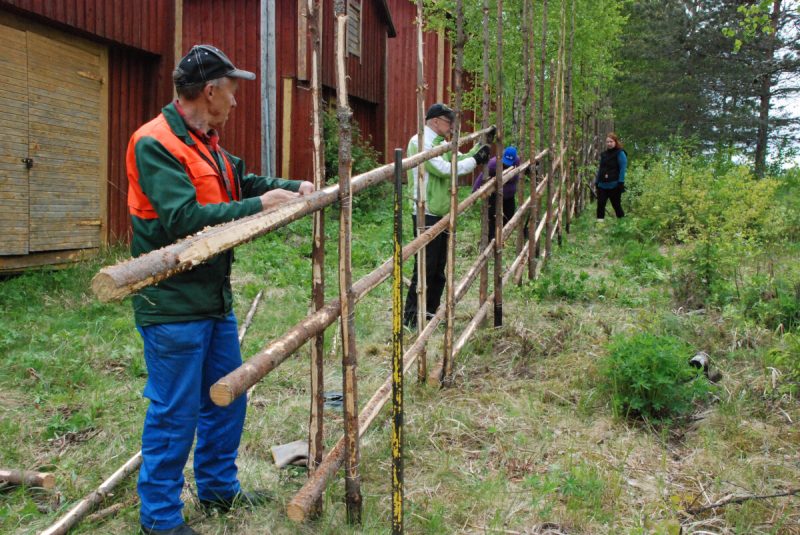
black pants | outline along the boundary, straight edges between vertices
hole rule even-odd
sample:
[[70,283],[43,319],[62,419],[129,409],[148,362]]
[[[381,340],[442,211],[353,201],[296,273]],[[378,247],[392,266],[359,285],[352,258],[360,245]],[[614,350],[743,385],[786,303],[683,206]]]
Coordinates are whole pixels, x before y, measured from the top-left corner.
[[[447,256],[448,231],[444,231],[431,241],[426,247],[426,282],[427,286],[426,297],[426,314],[435,314],[440,304],[446,281],[445,272]],[[404,309],[404,324],[411,327],[416,326],[418,305],[417,298],[417,265],[415,256],[413,276],[408,291]],[[437,216],[425,215],[425,228],[431,227],[443,218]],[[412,226],[415,238],[417,235],[417,223],[416,216],[412,215]]]
[[621,218],[624,217],[624,212],[621,203],[622,188],[618,186],[615,188],[610,190],[604,189],[598,186],[596,189],[597,193],[597,219],[604,219],[605,215],[605,209],[607,200],[610,200],[617,218]]
[[[488,232],[488,240],[491,241],[495,236],[495,194],[491,194],[488,199],[488,221],[489,225]],[[516,209],[516,201],[514,196],[506,198],[506,197],[503,198],[503,226],[505,226],[514,214]]]

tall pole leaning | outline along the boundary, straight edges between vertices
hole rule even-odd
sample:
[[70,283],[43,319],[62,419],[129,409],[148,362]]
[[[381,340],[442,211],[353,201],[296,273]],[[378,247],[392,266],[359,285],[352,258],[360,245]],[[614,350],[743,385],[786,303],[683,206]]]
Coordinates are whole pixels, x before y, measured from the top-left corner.
[[[321,0],[308,0],[306,12],[312,42],[311,65],[312,135],[313,150],[312,159],[315,190],[323,189],[324,185],[324,174],[320,83],[321,61],[321,26],[320,22]],[[310,381],[311,398],[310,403],[308,472],[310,478],[322,460],[324,451],[323,440],[324,436],[323,421],[324,399],[324,330],[314,337],[310,347],[311,366]],[[324,284],[324,208],[313,213],[312,250],[312,303],[314,311],[320,310],[325,305]],[[320,513],[322,502],[320,498],[315,505],[315,513]]]
[[446,325],[444,339],[444,346],[442,380],[442,384],[447,385],[452,381],[455,311],[455,295],[454,291],[455,275],[456,224],[458,201],[458,166],[459,160],[458,141],[460,136],[462,115],[462,100],[463,52],[465,36],[464,29],[463,4],[462,0],[456,0],[456,39],[454,48],[455,58],[454,88],[455,94],[454,108],[455,114],[453,129],[453,139],[456,147],[450,153],[451,160],[450,205],[448,216],[448,234],[446,266]]
[[348,105],[346,61],[347,7],[345,0],[335,0],[334,5],[335,16],[337,117],[339,125],[339,165],[340,203],[339,254],[339,287],[341,308],[342,361],[344,404],[345,485],[347,516],[349,523],[360,523],[362,507],[359,467],[359,436],[357,382],[357,360],[355,334],[355,301],[352,286],[351,254],[352,216],[352,195],[350,185],[352,159],[351,154],[352,133],[350,124],[352,113]]
[[574,109],[573,86],[573,52],[575,28],[575,17],[576,1],[572,0],[571,7],[569,38],[566,54],[566,75],[565,92],[566,134],[566,186],[567,191],[566,198],[565,229],[569,234],[574,207],[576,194],[575,187],[575,180],[574,134]]
[[504,82],[502,56],[503,0],[497,0],[497,60],[496,65],[498,78],[497,83],[497,105],[496,122],[497,126],[496,141],[496,173],[495,180],[496,184],[495,193],[495,243],[494,266],[494,327],[502,327],[503,317],[502,309],[503,297],[502,263],[503,247],[503,215],[502,182],[503,169],[502,156],[504,136],[504,117],[503,102]]
[[556,97],[557,109],[556,119],[558,123],[558,190],[557,223],[556,229],[557,233],[558,245],[562,246],[563,226],[563,212],[565,188],[564,159],[565,161],[564,146],[564,131],[565,127],[564,114],[564,88],[565,66],[564,54],[565,50],[566,22],[566,2],[562,0],[560,6],[559,44],[557,60],[558,64],[557,91]]
[[[527,22],[529,17],[532,6],[527,0],[523,0],[522,11],[522,20],[520,26],[522,28],[523,46],[522,54],[523,60],[523,94],[519,114],[519,125],[517,139],[517,144],[518,148],[523,148],[525,144],[525,114],[526,108],[529,103],[530,92],[529,91],[531,76],[530,66],[531,62],[529,42],[533,39],[533,35],[526,31]],[[524,202],[525,198],[524,177],[520,176],[518,180],[518,185],[516,193],[516,206],[520,209]],[[519,229],[516,240],[516,256],[520,254],[523,248],[525,239],[525,227],[523,224]],[[513,277],[516,284],[521,284],[521,276],[522,272],[521,270]],[[535,153],[529,152],[529,159],[532,159]],[[528,135],[533,135],[529,130]]]
[[[424,141],[424,127],[426,85],[424,67],[423,0],[417,0],[417,97],[417,109],[418,127],[417,140],[418,152],[422,152],[425,148]],[[417,319],[418,333],[425,329],[427,318],[427,289],[426,266],[426,249],[424,248],[416,255],[417,279]],[[426,182],[426,167],[423,163],[417,169],[416,200],[416,214],[417,237],[425,231],[425,221],[426,205],[423,186]],[[418,383],[424,383],[427,378],[427,358],[426,349],[422,348],[418,361]]]
[[555,85],[556,77],[554,76],[555,64],[551,59],[548,73],[549,77],[549,99],[550,103],[549,114],[549,136],[548,143],[550,155],[546,189],[547,201],[547,208],[545,229],[546,233],[545,238],[545,261],[549,259],[552,253],[552,235],[553,213],[554,181],[555,165],[557,156],[555,153],[555,107],[554,103],[555,99]]

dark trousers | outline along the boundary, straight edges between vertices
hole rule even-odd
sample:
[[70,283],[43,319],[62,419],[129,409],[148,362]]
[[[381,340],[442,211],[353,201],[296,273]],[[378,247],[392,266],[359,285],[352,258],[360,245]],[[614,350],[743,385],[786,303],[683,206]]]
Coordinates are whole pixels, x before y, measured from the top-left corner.
[[[445,274],[447,251],[448,232],[444,231],[431,241],[426,247],[426,282],[427,286],[426,299],[426,313],[430,315],[435,313],[439,306],[446,281]],[[404,311],[404,324],[411,327],[416,326],[418,305],[417,298],[417,265],[415,256],[413,275],[408,291]],[[425,228],[429,228],[443,218],[437,216],[425,215]],[[417,235],[417,223],[416,216],[412,215],[412,226],[415,238]]]
[[[491,194],[488,199],[488,221],[489,225],[488,232],[488,238],[490,242],[495,236],[495,194]],[[516,209],[516,202],[515,197],[503,197],[503,226],[505,226],[514,214]]]
[[617,218],[621,218],[624,217],[624,212],[621,203],[622,190],[619,186],[610,190],[599,187],[596,188],[597,192],[597,219],[604,219],[605,215],[605,209],[607,200],[610,200]]

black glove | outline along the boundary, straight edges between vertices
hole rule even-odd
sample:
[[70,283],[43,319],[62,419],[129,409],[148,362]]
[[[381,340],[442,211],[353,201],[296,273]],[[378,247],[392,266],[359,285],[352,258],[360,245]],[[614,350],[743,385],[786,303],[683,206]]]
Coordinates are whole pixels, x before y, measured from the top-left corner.
[[486,135],[486,142],[489,144],[493,143],[496,135],[496,126],[492,126],[489,130]]
[[490,149],[489,145],[483,145],[477,152],[473,157],[478,165],[482,165],[486,164],[489,160],[490,156]]
[[620,193],[624,193],[626,190],[625,183],[623,182],[621,182],[618,187],[619,187]]

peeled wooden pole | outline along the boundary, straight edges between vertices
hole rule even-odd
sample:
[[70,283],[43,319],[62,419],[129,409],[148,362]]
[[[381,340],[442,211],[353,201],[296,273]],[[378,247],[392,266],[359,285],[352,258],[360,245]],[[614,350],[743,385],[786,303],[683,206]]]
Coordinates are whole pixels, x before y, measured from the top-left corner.
[[[320,190],[324,185],[324,167],[321,101],[321,14],[322,4],[321,0],[307,0],[307,9],[308,25],[312,42],[311,63],[312,135],[313,150],[312,161],[315,190]],[[309,477],[313,474],[324,456],[324,334],[324,330],[315,335],[310,347],[310,391],[308,471]],[[324,287],[325,213],[323,208],[313,213],[312,248],[312,305],[314,312],[322,309],[325,303]],[[315,513],[322,513],[322,499],[315,504]]]
[[402,149],[395,149],[394,225],[393,239],[392,332],[392,428],[391,440],[392,460],[392,534],[398,535],[403,533],[403,501],[404,497],[403,458],[403,342],[402,323],[403,313],[402,290],[403,285],[402,270]]
[[[530,16],[530,11],[532,8],[527,0],[523,0],[522,11],[522,17],[520,26],[522,34],[522,50],[523,80],[521,105],[519,110],[514,110],[515,116],[518,122],[518,131],[516,137],[516,141],[518,149],[523,149],[525,142],[525,112],[528,105],[530,94],[529,89],[531,73],[530,68],[531,60],[529,56],[530,48],[528,44],[533,39],[533,35],[526,31],[527,22]],[[520,177],[516,190],[516,201],[517,211],[519,211],[525,199],[525,190],[523,177]],[[516,256],[521,252],[525,241],[525,233],[524,228],[520,228],[516,238]],[[515,279],[515,284],[521,284],[521,279]],[[528,152],[529,157],[533,156],[533,152]],[[528,131],[528,136],[532,135],[532,131]]]
[[[239,367],[218,381],[211,387],[210,396],[214,403],[221,406],[226,406],[287,359],[309,339],[332,324],[340,316],[340,299],[334,299],[325,304],[323,308],[309,315]],[[391,275],[391,259],[352,285],[356,301],[360,299]],[[403,260],[408,259],[447,228],[447,219],[442,219],[403,248]],[[462,213],[480,199],[484,199],[494,191],[494,181],[485,184],[458,205],[458,213]]]
[[557,204],[558,208],[557,212],[556,229],[558,244],[560,247],[563,242],[562,236],[563,232],[563,211],[561,207],[564,201],[565,178],[564,173],[564,68],[564,59],[566,19],[565,13],[566,3],[562,0],[560,6],[559,44],[557,60],[556,98],[555,102],[557,107],[556,116],[556,120],[558,121],[557,136],[560,158],[558,167]]
[[0,469],[0,483],[6,483],[14,485],[22,485],[28,487],[37,487],[47,489],[53,488],[55,484],[55,477],[53,473],[31,471],[8,469]]
[[502,305],[503,301],[502,269],[503,251],[503,240],[502,236],[503,220],[503,189],[501,183],[503,164],[502,160],[504,137],[504,120],[503,97],[504,86],[503,65],[503,5],[502,0],[497,0],[497,52],[496,65],[498,80],[498,91],[496,99],[497,134],[496,143],[497,150],[496,169],[496,179],[497,183],[495,199],[495,247],[493,275],[494,281],[494,327],[502,327],[503,317]]
[[[452,358],[455,317],[454,286],[456,255],[455,257],[456,246],[458,191],[458,151],[453,151],[451,155],[450,206],[448,214],[448,235],[446,261],[446,294],[445,298],[446,312],[446,321],[444,338],[443,369],[442,384],[450,384],[452,372]],[[463,96],[462,79],[463,74],[464,24],[463,5],[462,0],[456,0],[456,40],[454,44],[455,64],[454,89],[455,93],[455,115],[453,127],[453,139],[457,142],[460,136],[462,113],[462,100]]]
[[141,450],[130,459],[95,490],[75,505],[68,513],[63,516],[55,523],[43,531],[40,535],[64,535],[95,507],[105,499],[117,485],[129,475],[138,469],[142,461]]
[[[418,152],[424,150],[425,104],[426,85],[424,72],[423,27],[423,18],[424,0],[417,0],[417,107],[418,129],[417,138]],[[427,286],[426,263],[426,252],[424,247],[417,255],[416,259],[417,275],[417,326],[419,330],[424,329],[427,319]],[[427,183],[425,164],[417,167],[416,210],[417,236],[421,235],[425,231],[426,195],[422,185]],[[418,360],[418,382],[423,382],[427,374],[427,361],[426,348],[423,348]]]
[[[118,300],[138,290],[190,269],[225,251],[282,227],[315,211],[330,205],[338,201],[340,184],[335,184],[316,192],[296,199],[276,208],[223,224],[208,228],[171,245],[101,269],[92,281],[92,290],[101,301]],[[387,164],[354,177],[351,183],[351,192],[354,194],[391,178],[393,173],[393,164]],[[405,170],[454,149],[453,143],[447,143],[405,159],[403,165]],[[486,131],[478,131],[459,140],[461,145],[478,139]]]
[[350,190],[351,170],[351,120],[352,114],[348,102],[346,61],[347,57],[346,42],[348,13],[346,1],[336,0],[334,4],[336,49],[336,82],[339,153],[340,211],[339,236],[339,291],[341,307],[342,368],[344,403],[345,471],[345,496],[348,523],[361,523],[362,499],[360,487],[357,378],[357,357],[355,335],[355,300],[352,285],[351,247],[352,243],[352,194]]

